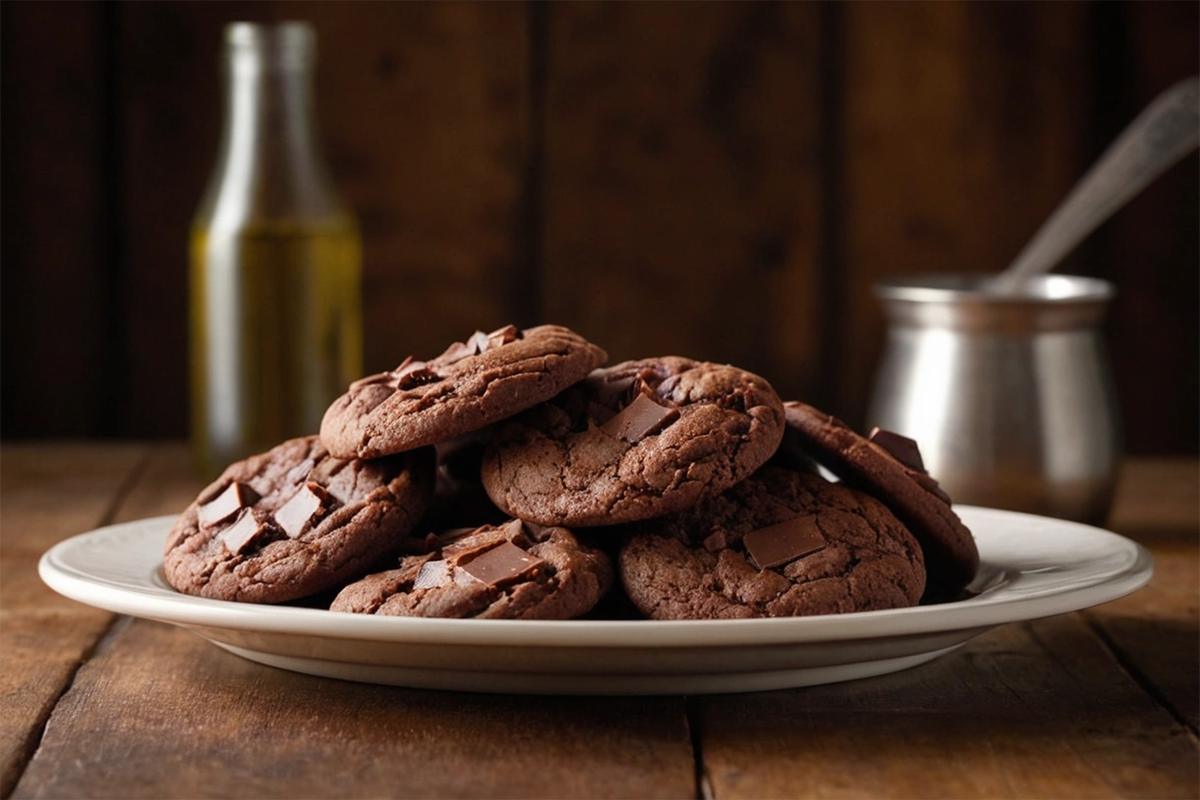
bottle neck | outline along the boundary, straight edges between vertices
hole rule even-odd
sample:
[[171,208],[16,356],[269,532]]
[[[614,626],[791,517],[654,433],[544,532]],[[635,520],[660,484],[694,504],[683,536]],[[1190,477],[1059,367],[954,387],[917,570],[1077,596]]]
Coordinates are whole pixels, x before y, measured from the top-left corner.
[[333,216],[341,210],[319,150],[313,95],[314,46],[307,26],[291,25],[272,27],[231,25],[223,58],[225,118],[217,167],[210,190],[212,224],[244,224],[246,220],[308,219]]

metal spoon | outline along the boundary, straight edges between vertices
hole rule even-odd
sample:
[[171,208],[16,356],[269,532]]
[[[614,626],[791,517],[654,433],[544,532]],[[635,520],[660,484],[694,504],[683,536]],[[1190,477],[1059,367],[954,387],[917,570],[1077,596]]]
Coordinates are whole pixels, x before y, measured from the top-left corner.
[[989,291],[1000,294],[1019,294],[1029,278],[1052,269],[1069,252],[1101,223],[1156,178],[1200,144],[1200,79],[1192,77],[1174,85],[1162,93],[1127,127],[1076,185],[1007,269],[987,283]]

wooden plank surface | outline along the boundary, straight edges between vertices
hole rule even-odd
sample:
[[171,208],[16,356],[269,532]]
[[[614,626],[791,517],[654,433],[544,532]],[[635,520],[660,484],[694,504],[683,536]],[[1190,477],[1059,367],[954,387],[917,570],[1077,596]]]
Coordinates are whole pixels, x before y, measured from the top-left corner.
[[549,6],[542,256],[546,317],[575,327],[608,349],[611,361],[671,354],[734,364],[764,374],[783,394],[811,396],[816,380],[821,165],[819,158],[819,7],[814,4],[688,4],[684,20],[677,5],[582,2]]
[[123,495],[113,514],[114,523],[165,515],[180,514],[198,495],[205,483],[195,470],[190,449],[184,443],[168,442],[155,445],[147,457],[136,482]]
[[1086,617],[1135,677],[1195,734],[1200,726],[1200,604],[1200,550],[1196,528],[1200,520],[1200,463],[1190,459],[1127,459],[1122,469],[1110,528],[1151,548],[1155,558],[1155,575],[1146,587],[1127,597],[1086,612]]
[[864,419],[871,380],[885,338],[882,310],[869,288],[881,278],[926,273],[987,273],[1005,268],[1082,172],[1080,145],[1087,120],[1087,4],[898,3],[864,2],[844,6],[844,61],[845,67],[843,173],[844,295],[839,299],[842,326],[823,343],[834,350],[826,379],[836,383],[836,394],[826,410],[857,426],[874,424]]
[[[139,620],[124,624],[79,674],[55,710],[37,752],[12,797],[78,796],[179,797],[335,796],[693,797],[694,791],[692,748],[683,699],[519,698],[396,689],[311,678],[243,661],[180,629]],[[199,488],[184,446],[158,446],[114,512],[115,520],[134,519],[182,510]]]
[[524,698],[396,689],[320,679],[268,668],[237,658],[178,628],[136,620],[88,664],[55,710],[39,750],[12,797],[460,797],[693,797],[692,753],[682,698]]
[[14,797],[520,796],[537,797],[1195,797],[1200,791],[1200,742],[1196,735],[1197,533],[1200,509],[1200,466],[1194,461],[1128,461],[1110,526],[1144,542],[1156,555],[1158,571],[1147,589],[1089,612],[1006,626],[980,636],[952,654],[906,672],[850,683],[746,695],[681,698],[524,698],[379,687],[307,677],[246,662],[177,627],[125,618],[95,647],[109,616],[56,597],[35,581],[33,559],[46,545],[100,522],[174,513],[191,500],[199,486],[183,445],[6,446],[1,461],[0,657],[4,684],[3,792]]
[[714,798],[862,797],[927,798],[1001,797],[1008,798],[1196,797],[1200,764],[1195,736],[1142,691],[1077,615],[1069,615],[1028,624],[1008,626],[982,636],[959,651],[917,669],[855,683],[747,696],[696,699],[704,770]]
[[1200,470],[1194,460],[1129,460],[1124,466],[1110,526],[1153,549],[1157,572],[1147,588],[1086,612],[1001,628],[978,637],[958,652],[907,672],[850,684],[732,698],[694,698],[706,778],[715,797],[1147,797],[1195,797],[1199,791],[1200,754],[1197,735],[1200,562],[1196,531],[1200,520]]
[[37,561],[45,550],[59,541],[110,521],[120,489],[143,461],[147,450],[144,446],[46,445],[6,445],[0,458],[0,644],[0,796],[7,796],[31,755],[48,716],[77,669],[112,622],[112,615],[65,599],[42,584],[36,573]]

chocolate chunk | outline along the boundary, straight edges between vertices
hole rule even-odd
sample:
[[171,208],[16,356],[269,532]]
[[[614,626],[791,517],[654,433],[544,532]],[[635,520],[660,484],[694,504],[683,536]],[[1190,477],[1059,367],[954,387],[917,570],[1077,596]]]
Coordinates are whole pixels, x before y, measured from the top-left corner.
[[444,560],[433,560],[422,564],[412,586],[413,590],[433,588],[453,583],[460,584],[476,583],[477,579],[460,569],[456,569],[448,562]]
[[489,342],[488,347],[493,348],[498,347],[521,338],[518,330],[515,326],[510,324],[489,333],[487,337]]
[[386,385],[396,389],[394,372],[384,372],[367,376],[350,383],[350,390],[356,391],[371,385]]
[[516,537],[524,534],[524,523],[519,519],[512,519],[496,528],[501,532],[505,538],[511,541]]
[[450,582],[448,563],[444,560],[426,561],[420,568],[412,586],[414,590],[431,588],[444,585]]
[[424,362],[409,357],[393,374],[398,389],[406,390],[441,380],[441,376]]
[[898,461],[909,468],[922,473],[926,472],[918,446],[915,440],[897,433],[875,426],[870,432],[867,439],[880,447]]
[[815,516],[807,515],[793,518],[787,521],[756,530],[742,537],[747,552],[760,570],[784,565],[800,557],[823,549],[827,544],[817,525]]
[[394,390],[411,388],[441,380],[441,376],[425,363],[409,355],[397,368],[391,371],[370,375],[353,382],[350,386],[350,391],[356,391],[374,385],[384,385]]
[[466,345],[474,350],[474,354],[479,354],[487,350],[490,344],[489,335],[481,331],[476,331],[468,340]]
[[645,394],[638,394],[631,404],[627,406],[616,415],[601,426],[600,430],[614,437],[623,439],[632,444],[670,424],[680,415],[677,409],[663,406]]
[[290,538],[297,538],[311,526],[311,522],[322,514],[330,499],[329,494],[320,486],[309,481],[274,514],[275,521]]
[[460,342],[456,342],[442,354],[440,360],[446,365],[458,362],[465,358],[476,354],[476,350],[471,346]]
[[552,529],[553,526],[545,526],[532,522],[524,520],[520,520],[526,534],[529,538],[535,541],[542,541],[545,537],[546,532]]
[[434,588],[452,583],[460,585],[479,584],[479,580],[460,568],[455,568],[446,560],[432,560],[422,564],[412,586],[412,590]]
[[201,525],[210,526],[227,519],[242,508],[251,505],[259,499],[258,494],[247,484],[235,481],[228,486],[218,497],[198,509],[198,517]]
[[612,380],[597,381],[594,386],[594,393],[595,403],[608,408],[612,410],[606,418],[611,417],[615,410],[626,406],[635,395],[635,384],[644,383],[635,376],[620,376]]
[[723,529],[715,528],[703,541],[703,546],[710,552],[716,552],[725,548],[728,544],[728,538],[726,533]]
[[546,562],[506,540],[499,545],[491,548],[461,566],[463,570],[492,587],[500,587],[517,581],[536,572]]
[[488,333],[477,331],[464,343],[456,343],[450,346],[438,359],[439,363],[446,365],[455,363],[469,356],[477,355],[490,349],[494,349],[508,343],[522,338],[520,331],[514,325],[508,325]]
[[239,554],[252,543],[268,531],[268,527],[259,520],[253,509],[249,509],[241,515],[237,522],[222,533],[221,538],[222,543],[229,552],[235,555]]

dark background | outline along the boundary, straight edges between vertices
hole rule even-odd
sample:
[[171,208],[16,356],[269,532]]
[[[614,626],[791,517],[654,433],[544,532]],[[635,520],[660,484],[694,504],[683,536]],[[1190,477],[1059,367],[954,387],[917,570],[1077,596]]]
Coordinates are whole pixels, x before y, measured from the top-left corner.
[[[366,370],[391,369],[409,352],[428,357],[479,328],[552,321],[571,326],[608,349],[612,360],[672,353],[737,364],[767,376],[786,398],[805,399],[859,424],[884,328],[869,286],[882,276],[925,271],[992,272],[1005,266],[1104,147],[1159,91],[1199,69],[1197,2],[1009,3],[354,3],[0,3],[3,147],[0,427],[5,437],[182,437],[186,432],[186,246],[189,221],[214,163],[221,112],[216,56],[222,25],[230,20],[309,19],[319,35],[318,111],[328,162],[363,225]],[[1119,292],[1106,324],[1132,453],[1196,453],[1199,445],[1198,161],[1193,154],[1112,219],[1060,270],[1114,280]]]

